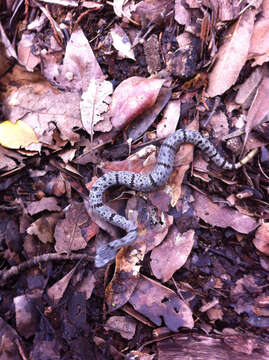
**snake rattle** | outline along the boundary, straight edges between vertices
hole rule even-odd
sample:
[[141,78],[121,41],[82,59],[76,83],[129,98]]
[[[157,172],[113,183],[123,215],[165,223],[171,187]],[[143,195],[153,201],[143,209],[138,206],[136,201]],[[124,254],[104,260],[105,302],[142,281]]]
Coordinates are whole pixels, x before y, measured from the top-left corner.
[[125,171],[116,171],[105,174],[97,180],[91,189],[89,198],[91,208],[102,218],[108,222],[125,230],[127,234],[123,237],[115,240],[97,249],[95,260],[95,267],[103,267],[109,262],[115,259],[117,252],[120,248],[131,244],[136,240],[138,233],[137,227],[133,221],[128,220],[114,211],[103,203],[103,193],[110,187],[116,185],[123,185],[132,189],[144,192],[150,192],[160,187],[166,183],[173,169],[175,155],[180,145],[185,143],[189,143],[195,145],[201,150],[219,167],[226,170],[238,169],[253,157],[254,155],[250,153],[242,160],[234,164],[227,161],[216,149],[210,141],[205,138],[198,132],[190,130],[179,130],[167,137],[160,148],[156,166],[150,174],[141,174]]

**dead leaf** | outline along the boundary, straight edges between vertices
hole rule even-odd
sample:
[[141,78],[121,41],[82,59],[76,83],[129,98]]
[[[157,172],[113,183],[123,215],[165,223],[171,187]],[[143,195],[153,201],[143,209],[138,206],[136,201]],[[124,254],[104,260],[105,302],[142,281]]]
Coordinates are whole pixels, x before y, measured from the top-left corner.
[[24,65],[27,70],[30,71],[34,71],[35,67],[40,63],[40,58],[36,56],[32,53],[32,48],[34,45],[34,40],[36,35],[33,33],[23,33],[21,39],[18,44],[17,46],[18,50],[18,60],[20,64]]
[[48,295],[55,305],[56,304],[62,299],[62,298],[77,268],[79,263],[78,263],[73,267],[74,268],[70,271],[63,277],[48,289],[47,292]]
[[[93,135],[94,126],[96,125],[104,119],[104,115],[108,110],[111,100],[110,96],[113,91],[113,87],[111,82],[103,80],[96,79],[92,79],[89,83],[87,90],[82,94],[80,105],[81,115],[81,120],[85,130],[91,135]],[[110,131],[112,127],[111,123],[109,128],[108,126],[104,131]],[[100,132],[100,125],[99,130]]]
[[185,233],[181,234],[175,225],[170,230],[165,240],[157,247],[152,250],[150,258],[150,263],[152,271],[155,277],[163,282],[167,282],[173,275],[175,271],[179,270],[186,262],[191,251],[194,243],[194,236],[195,232],[192,230],[190,230]]
[[41,298],[41,290],[34,295],[25,294],[14,297],[14,302],[16,318],[16,326],[21,336],[25,337],[27,339],[34,335],[39,328],[40,318],[40,314],[35,303],[39,299]]
[[10,121],[5,121],[0,124],[0,144],[5,147],[12,149],[16,149],[23,148],[27,149],[33,143],[38,143],[38,140],[32,128],[26,123],[20,120],[15,123],[15,124]]
[[112,43],[116,50],[118,50],[118,54],[120,58],[128,58],[136,61],[133,49],[130,41],[129,38],[122,28],[118,25],[116,24],[115,23],[114,28],[112,28],[110,32],[112,39]]
[[[254,99],[248,112],[246,123],[245,131],[247,135],[251,132],[251,130],[260,124],[265,118],[268,115],[269,111],[268,105],[269,89],[269,77],[265,77],[262,81],[260,85],[257,90],[256,95]],[[247,138],[247,136],[246,135],[245,142]]]
[[28,205],[27,206],[27,211],[31,216],[39,213],[46,210],[49,211],[61,211],[61,207],[58,206],[57,201],[58,200],[53,197],[43,197],[41,200],[32,202]]
[[90,83],[90,80],[99,79],[103,79],[104,77],[103,73],[97,61],[89,43],[82,30],[78,27],[75,31],[73,31],[70,39],[67,44],[63,65],[59,69],[59,74],[56,78],[58,83],[63,87],[86,91]]
[[263,223],[257,230],[254,237],[253,242],[256,248],[263,253],[268,256],[269,256],[269,222],[265,222],[267,223]]
[[158,326],[162,326],[162,319],[166,326],[172,331],[177,332],[180,327],[193,328],[194,324],[191,311],[188,305],[183,301],[179,297],[175,292],[153,280],[141,275],[138,284],[129,301],[136,310],[147,317]]
[[159,79],[147,79],[140,77],[131,77],[131,78],[124,80],[115,90],[112,97],[112,102],[110,107],[111,121],[113,126],[118,130],[126,126],[133,120],[154,104],[158,96],[160,90],[165,80]]
[[115,272],[111,281],[107,287],[105,292],[106,302],[108,306],[108,311],[114,311],[122,306],[127,303],[135,288],[136,288],[139,277],[139,273],[141,265],[136,264],[143,259],[146,250],[146,246],[144,242],[140,242],[136,241],[134,245],[126,247],[121,249],[117,255],[116,260],[116,265]]
[[198,216],[207,223],[213,226],[218,226],[224,228],[231,227],[237,231],[242,233],[247,234],[252,231],[258,226],[258,222],[253,218],[249,216],[241,214],[237,211],[222,205],[215,204],[205,196],[198,192],[194,192],[195,197],[194,208],[197,215]]
[[268,46],[269,40],[269,17],[264,17],[264,13],[255,23],[253,31],[251,38],[248,56],[249,59],[253,59],[255,60],[252,64],[253,67],[259,65],[261,65],[269,60],[269,44]]
[[36,235],[41,242],[45,244],[46,243],[52,243],[54,240],[53,233],[54,235],[54,227],[60,216],[60,214],[56,213],[54,213],[50,215],[44,215],[30,225],[27,230],[27,233],[32,235]]
[[73,202],[71,206],[68,209],[65,214],[65,219],[57,221],[55,228],[54,236],[56,241],[55,245],[55,249],[57,253],[69,253],[70,251],[84,249],[87,245],[88,241],[97,233],[97,226],[91,222],[89,226],[89,217],[86,211],[83,203],[79,203]]
[[[11,326],[0,317],[0,321],[1,343],[0,342],[1,349],[1,353],[4,354],[8,354],[8,356],[0,356],[5,360],[21,360],[22,358],[21,347],[20,342],[21,344],[22,340],[19,335],[14,329],[15,328]],[[24,354],[26,359],[27,358],[26,354]]]
[[[80,98],[79,94],[66,92],[64,93],[55,92],[50,89],[46,88],[40,93],[35,91],[35,87],[30,86],[22,86],[6,98],[3,110],[6,116],[11,122],[16,123],[21,119],[23,119],[23,123],[28,125],[35,133],[39,141],[49,144],[54,144],[54,139],[53,138],[55,129],[58,128],[61,134],[61,138],[64,140],[69,140],[72,144],[79,139],[79,135],[74,130],[82,127],[79,106]],[[41,143],[33,149],[28,146],[29,150],[40,150],[41,146]]]
[[111,316],[107,321],[104,326],[104,327],[107,331],[111,330],[120,333],[122,337],[129,340],[133,338],[135,334],[136,328],[136,321],[131,318],[129,318],[125,316]]
[[207,90],[207,93],[211,98],[222,94],[226,91],[236,82],[239,74],[247,59],[251,36],[253,31],[255,16],[255,10],[251,9],[247,9],[240,17],[232,28],[230,29],[229,36],[219,50],[217,56],[217,62],[209,75],[209,82]]

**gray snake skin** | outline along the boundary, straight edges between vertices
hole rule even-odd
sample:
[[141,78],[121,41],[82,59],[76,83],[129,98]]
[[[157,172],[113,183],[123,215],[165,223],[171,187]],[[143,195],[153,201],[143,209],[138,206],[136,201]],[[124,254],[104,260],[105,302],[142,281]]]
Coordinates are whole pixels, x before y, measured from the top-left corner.
[[124,237],[113,241],[99,248],[96,253],[95,262],[95,267],[103,267],[109,262],[115,259],[118,250],[124,246],[130,245],[136,240],[138,233],[137,227],[135,223],[118,214],[103,203],[103,192],[114,185],[124,185],[132,189],[145,192],[150,192],[160,187],[166,183],[173,169],[175,155],[180,145],[184,143],[189,143],[195,145],[201,150],[220,168],[228,170],[237,169],[241,167],[246,161],[243,160],[237,163],[233,164],[229,162],[223,157],[219,153],[210,141],[205,138],[198,132],[190,130],[179,130],[166,138],[160,149],[156,166],[150,174],[141,174],[124,171],[117,171],[108,173],[99,178],[95,183],[91,189],[89,198],[91,208],[102,218],[112,224],[124,229],[127,233]]

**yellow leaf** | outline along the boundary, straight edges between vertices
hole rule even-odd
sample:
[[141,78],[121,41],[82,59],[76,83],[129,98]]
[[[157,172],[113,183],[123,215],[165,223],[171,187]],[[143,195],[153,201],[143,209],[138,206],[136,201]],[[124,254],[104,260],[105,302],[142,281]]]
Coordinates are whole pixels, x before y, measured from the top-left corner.
[[0,124],[0,144],[5,147],[13,149],[25,148],[32,143],[39,142],[34,132],[31,127],[27,124],[20,120],[15,123],[15,124],[9,121],[5,121]]

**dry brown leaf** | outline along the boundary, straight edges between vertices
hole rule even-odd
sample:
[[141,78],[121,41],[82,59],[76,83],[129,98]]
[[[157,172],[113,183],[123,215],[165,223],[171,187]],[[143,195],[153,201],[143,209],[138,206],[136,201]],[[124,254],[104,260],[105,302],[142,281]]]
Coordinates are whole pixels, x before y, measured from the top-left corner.
[[[56,241],[55,245],[55,249],[57,253],[68,253],[73,250],[77,250],[84,249],[87,245],[89,239],[96,234],[97,230],[97,226],[92,224],[89,227],[89,217],[86,211],[83,203],[77,203],[73,202],[72,205],[68,209],[65,214],[65,219],[58,221],[55,228],[54,236]],[[89,234],[86,232],[89,231]]]
[[27,205],[27,211],[31,216],[39,213],[46,210],[49,211],[61,211],[61,207],[57,205],[57,199],[56,199],[53,197],[43,197],[42,199],[38,201],[34,201]]
[[[2,354],[8,354],[8,356],[4,357],[2,356],[3,360],[22,360],[22,356],[20,343],[22,340],[16,331],[15,332],[14,326],[11,326],[0,317],[0,321],[1,343],[1,350]],[[27,358],[26,354],[24,354],[25,358]]]
[[133,338],[135,334],[136,328],[136,321],[131,318],[124,316],[111,316],[107,321],[104,326],[104,327],[107,331],[111,330],[120,333],[122,337],[129,340]]
[[160,90],[165,80],[159,79],[147,79],[140,77],[132,77],[125,80],[116,88],[112,97],[112,102],[110,108],[111,120],[112,124],[116,129],[120,129],[126,126],[133,120],[152,106],[153,106],[158,96]]
[[152,271],[155,277],[159,279],[163,282],[167,281],[173,276],[174,272],[181,268],[185,264],[192,249],[194,241],[194,231],[190,230],[182,234],[178,231],[177,227],[173,226],[170,230],[165,240],[159,246],[152,250],[150,258],[151,259],[150,263]]
[[91,271],[89,271],[86,276],[84,276],[81,282],[78,286],[76,290],[81,293],[84,293],[85,295],[86,300],[90,299],[90,298],[95,287],[96,279],[94,273]]
[[[111,101],[110,95],[111,95],[113,91],[113,87],[111,82],[103,80],[96,79],[92,79],[89,83],[87,90],[82,94],[80,105],[81,115],[81,120],[85,130],[91,135],[93,134],[94,126],[105,119],[103,114],[107,112]],[[111,123],[110,126],[106,127],[103,131],[110,131],[112,127]],[[98,129],[100,132],[100,124]]]
[[265,77],[262,81],[256,93],[256,95],[254,99],[248,112],[246,123],[245,131],[247,136],[245,138],[245,142],[246,142],[248,134],[250,133],[252,129],[259,125],[265,118],[268,115],[269,111],[268,103],[269,93],[269,77]]
[[231,227],[240,233],[247,234],[252,231],[255,230],[259,223],[253,218],[249,216],[240,214],[239,212],[233,209],[229,208],[225,205],[225,206],[213,203],[210,199],[198,192],[194,192],[195,197],[194,208],[197,215],[199,217],[207,223],[213,226],[218,226],[222,228]]
[[76,263],[78,264],[74,266],[72,270],[67,273],[63,278],[58,281],[47,290],[47,293],[50,298],[53,302],[55,304],[57,304],[62,298],[68,286],[79,263]]
[[269,17],[267,17],[261,16],[255,23],[252,36],[251,38],[248,56],[249,59],[253,59],[255,60],[252,64],[253,67],[259,65],[261,65],[269,60]]
[[34,145],[36,147],[31,146],[29,150],[40,150],[42,143],[53,144],[54,142],[53,138],[55,129],[58,128],[62,139],[65,140],[69,140],[72,144],[79,139],[79,135],[74,130],[74,128],[78,129],[82,127],[79,106],[80,98],[79,94],[66,92],[62,93],[56,92],[48,88],[41,93],[36,89],[34,84],[33,87],[23,86],[6,98],[3,110],[7,118],[14,123],[21,119],[32,128],[41,144]]
[[180,100],[176,100],[174,101],[169,101],[169,102],[165,108],[162,119],[158,124],[157,127],[157,137],[160,138],[165,138],[169,135],[175,132],[180,118],[181,102]]
[[239,74],[247,59],[249,46],[254,24],[255,16],[255,11],[252,9],[247,9],[240,17],[233,27],[231,28],[229,36],[219,50],[217,57],[217,62],[209,75],[209,84],[207,89],[207,93],[211,98],[222,94],[230,88],[237,80]]
[[142,261],[146,250],[146,246],[144,242],[136,242],[134,245],[127,247],[121,249],[117,255],[116,260],[116,266],[114,275],[110,283],[107,287],[105,292],[106,302],[108,306],[108,311],[113,311],[119,308],[125,304],[129,299],[137,285],[139,277],[139,273],[141,265],[137,265],[137,263]]
[[46,243],[52,243],[54,239],[53,235],[54,233],[54,227],[59,218],[60,214],[56,213],[52,213],[51,215],[44,215],[30,225],[27,230],[27,233],[31,235],[36,235],[41,242],[45,244]]
[[175,20],[181,25],[189,25],[191,17],[191,15],[190,11],[188,11],[184,5],[185,1],[181,0],[175,0]]
[[162,326],[162,320],[164,320],[165,325],[172,331],[177,332],[180,327],[193,328],[194,324],[191,311],[188,305],[183,301],[179,297],[175,292],[159,283],[141,275],[138,284],[129,301],[134,308],[139,312],[150,319],[154,323],[158,326]]
[[36,302],[41,296],[41,290],[32,295],[28,294],[27,295],[23,294],[14,298],[14,302],[16,317],[16,326],[21,336],[25,337],[27,339],[35,334],[39,327],[40,319],[40,315],[37,306]]
[[87,39],[81,29],[77,28],[72,34],[70,39],[67,44],[65,55],[62,67],[59,70],[60,73],[58,77],[56,77],[57,82],[63,87],[86,91],[90,83],[90,80],[97,79],[103,79],[104,76]]
[[36,35],[33,33],[27,34],[29,33],[23,33],[21,39],[18,44],[17,46],[18,50],[18,60],[20,64],[24,65],[28,72],[29,71],[34,71],[35,67],[40,63],[40,58],[36,56],[32,53],[32,49],[34,41]]
[[128,58],[136,61],[133,49],[129,38],[122,28],[119,25],[115,24],[114,28],[112,28],[110,32],[112,39],[112,43],[116,50],[118,50],[118,54],[120,58]]
[[257,230],[255,234],[255,239],[254,237],[253,242],[256,248],[260,251],[268,256],[269,256],[269,222],[265,223],[263,223]]
[[252,72],[250,76],[247,78],[243,84],[239,85],[238,90],[238,92],[234,101],[238,104],[243,105],[243,108],[249,108],[250,106],[250,101],[252,101],[256,90],[262,80],[262,76],[263,76],[261,68],[257,68],[256,70]]

